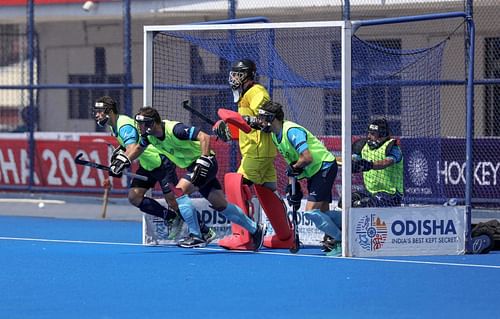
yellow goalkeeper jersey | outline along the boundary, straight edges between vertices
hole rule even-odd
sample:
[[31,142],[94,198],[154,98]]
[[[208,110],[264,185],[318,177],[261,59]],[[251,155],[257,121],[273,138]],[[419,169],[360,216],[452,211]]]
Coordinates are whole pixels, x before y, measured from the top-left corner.
[[[259,130],[252,129],[250,133],[246,134],[240,131],[239,138],[239,144],[242,157],[257,158],[269,157],[274,158],[276,155],[276,149],[272,141],[271,134],[263,133]],[[261,84],[255,83],[252,87],[245,92],[238,102],[238,112],[242,115],[252,116],[256,117],[258,114],[258,109],[262,106],[264,102],[270,100],[268,92]]]

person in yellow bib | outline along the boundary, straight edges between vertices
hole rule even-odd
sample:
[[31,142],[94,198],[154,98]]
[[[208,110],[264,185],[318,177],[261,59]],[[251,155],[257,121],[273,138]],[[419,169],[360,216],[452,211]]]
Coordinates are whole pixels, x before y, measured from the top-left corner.
[[136,158],[150,145],[155,146],[160,152],[166,156],[179,168],[186,169],[186,174],[179,181],[176,186],[176,190],[181,191],[177,198],[180,212],[189,229],[189,236],[177,242],[179,246],[187,248],[206,246],[213,238],[208,239],[203,236],[200,227],[196,210],[189,195],[197,191],[210,202],[211,206],[230,221],[240,225],[248,230],[252,235],[255,251],[261,247],[266,228],[265,226],[257,223],[246,216],[239,207],[227,202],[220,183],[217,178],[218,165],[215,155],[210,148],[210,136],[202,131],[197,127],[186,125],[180,122],[168,120],[161,120],[160,116],[156,109],[147,106],[140,109],[135,118],[140,130],[142,138],[135,148],[125,154],[124,161],[117,161],[111,164],[110,169],[119,172],[129,165],[130,161]]
[[[178,181],[178,177],[174,169],[175,165],[166,156],[162,154],[153,146],[148,146],[139,158],[139,166],[136,173],[145,176],[149,179],[145,181],[136,178],[132,179],[128,194],[128,199],[131,204],[137,207],[143,212],[163,219],[168,228],[168,238],[171,239],[177,235],[182,227],[182,221],[178,212],[178,206],[174,196],[169,187],[169,183],[175,185]],[[103,96],[98,98],[92,108],[94,117],[98,125],[102,127],[108,126],[112,136],[115,138],[119,145],[112,154],[110,162],[114,161],[116,157],[122,157],[126,150],[129,150],[139,143],[140,139],[139,131],[133,119],[126,115],[119,113],[118,104],[114,99],[109,96]],[[158,182],[168,205],[168,209],[152,198],[145,195],[149,189],[154,187]],[[114,174],[110,172],[110,176],[117,177],[121,177],[121,174]]]
[[362,173],[365,192],[360,191],[352,193],[352,207],[377,207],[400,206],[402,201],[404,192],[403,185],[403,155],[397,139],[392,138],[389,126],[385,118],[374,119],[369,125],[367,136],[358,140],[353,143],[352,150],[353,155],[352,162],[352,173]]
[[[233,63],[230,71],[228,80],[233,94],[234,100],[238,107],[238,112],[253,130],[245,134],[241,129],[236,139],[238,140],[241,156],[241,162],[237,172],[243,176],[242,182],[247,185],[254,185],[255,192],[274,230],[275,234],[264,239],[264,246],[268,248],[290,248],[293,244],[293,235],[291,225],[287,217],[284,205],[276,191],[277,185],[277,177],[274,162],[277,153],[269,134],[261,133],[257,119],[258,111],[263,104],[270,100],[269,94],[265,87],[256,81],[257,68],[255,62],[249,59],[242,59]],[[233,231],[233,235],[220,242],[221,246],[230,249],[244,249],[242,244],[246,239],[237,232]],[[226,129],[227,125],[220,126],[216,125],[213,130],[223,141],[228,135]]]
[[[325,147],[323,143],[308,130],[301,125],[284,119],[284,113],[281,104],[269,100],[260,108],[258,118],[264,133],[268,132],[277,148],[288,164],[287,173],[288,177],[294,177],[298,180],[305,179],[307,183],[307,189],[308,193],[304,216],[312,221],[316,227],[335,240],[328,251],[328,256],[338,256],[342,255],[340,224],[341,226],[341,213],[329,209],[332,201],[332,190],[338,169],[337,163],[334,155]],[[300,205],[303,195],[300,187],[300,183],[296,182],[294,195],[290,183],[286,187],[287,199],[291,207]]]

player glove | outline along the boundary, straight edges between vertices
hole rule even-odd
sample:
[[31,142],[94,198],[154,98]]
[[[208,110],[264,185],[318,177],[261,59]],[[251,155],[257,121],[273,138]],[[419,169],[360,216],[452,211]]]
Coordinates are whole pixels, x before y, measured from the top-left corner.
[[208,180],[210,172],[214,169],[215,165],[215,156],[206,156],[202,155],[199,159],[196,160],[191,180],[192,184],[198,187],[204,186]]
[[290,163],[287,168],[286,173],[287,176],[292,177],[296,177],[300,175],[304,170],[303,168],[298,168],[294,167],[294,166],[296,162],[295,160],[294,162]]
[[125,154],[125,152],[126,148],[121,145],[120,145],[114,149],[111,156],[110,160],[110,164],[111,163],[115,160],[119,153],[120,154]]
[[290,184],[289,183],[286,187],[285,192],[287,195],[287,201],[290,206],[295,208],[296,210],[300,207],[303,196],[300,183],[297,180],[295,183],[295,194],[292,194],[292,185]]
[[373,162],[371,161],[369,161],[359,157],[353,157],[352,162],[352,171],[353,173],[357,173],[371,170],[373,167]]
[[225,142],[229,142],[232,138],[231,134],[227,125],[223,120],[219,120],[213,125],[212,130],[216,135],[218,138]]
[[109,175],[115,177],[121,177],[124,169],[131,166],[131,162],[129,158],[127,157],[125,153],[121,153],[116,155],[116,156],[112,162],[109,169]]
[[261,124],[257,117],[245,115],[242,116],[242,117],[247,123],[251,128],[259,130],[262,128]]

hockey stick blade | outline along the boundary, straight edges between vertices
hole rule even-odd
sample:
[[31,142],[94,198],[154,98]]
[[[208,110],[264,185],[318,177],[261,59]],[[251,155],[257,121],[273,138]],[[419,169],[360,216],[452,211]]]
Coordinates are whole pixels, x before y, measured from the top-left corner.
[[183,108],[187,110],[201,119],[207,123],[213,126],[215,123],[215,121],[214,121],[206,116],[206,115],[197,110],[192,107],[191,106],[189,100],[186,100],[182,102]]
[[[82,159],[83,155],[83,153],[79,153],[75,158],[74,160],[75,164],[94,168],[110,172],[110,167],[97,163],[84,160]],[[129,172],[123,172],[124,175],[144,181],[148,181],[148,177],[146,176],[141,175]]]

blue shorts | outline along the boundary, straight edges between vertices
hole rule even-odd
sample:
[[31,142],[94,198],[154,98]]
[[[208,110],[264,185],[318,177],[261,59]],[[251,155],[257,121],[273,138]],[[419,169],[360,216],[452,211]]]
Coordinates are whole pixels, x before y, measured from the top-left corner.
[[307,200],[313,202],[326,202],[331,203],[332,199],[332,190],[335,179],[337,175],[338,166],[336,162],[334,162],[327,168],[319,171],[314,175],[310,178],[307,179],[307,185],[308,193]]
[[142,188],[146,189],[153,188],[157,182],[159,183],[163,194],[167,194],[171,191],[169,185],[176,186],[178,182],[178,177],[176,171],[176,165],[165,156],[164,155],[160,155],[162,162],[160,166],[151,171],[145,169],[139,165],[139,167],[135,173],[141,175],[148,177],[147,181],[140,180],[135,178],[132,180],[130,188]]
[[[219,190],[223,188],[217,178],[218,166],[217,160],[216,160],[215,156],[213,157],[214,165],[208,173],[207,182],[199,188],[199,192],[204,198],[208,199],[208,196],[213,189]],[[187,172],[183,178],[191,182],[192,174],[195,165],[195,161],[187,168]]]

